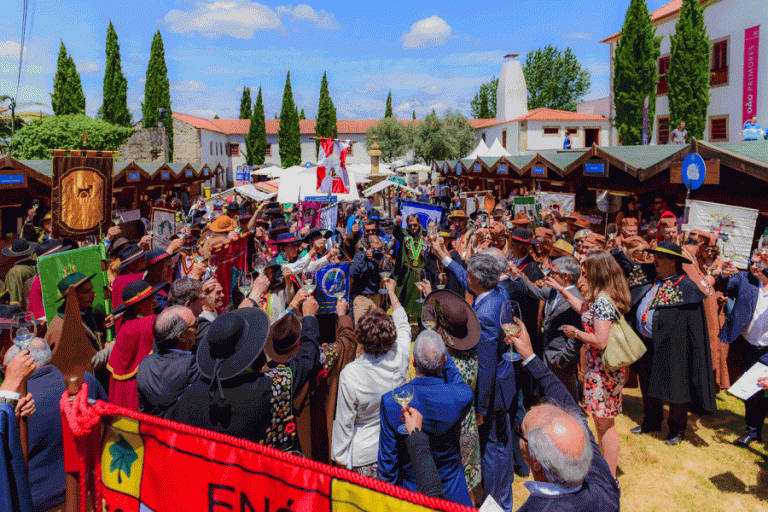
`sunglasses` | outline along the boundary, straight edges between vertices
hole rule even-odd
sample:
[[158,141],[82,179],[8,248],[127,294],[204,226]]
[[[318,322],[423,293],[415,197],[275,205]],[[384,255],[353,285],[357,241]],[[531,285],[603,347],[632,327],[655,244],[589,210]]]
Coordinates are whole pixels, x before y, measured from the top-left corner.
[[407,225],[411,228],[415,228],[419,226],[421,224],[409,224]]
[[378,231],[375,229],[365,229],[365,232],[368,233],[375,233]]
[[512,429],[512,433],[519,439],[521,439],[527,443],[528,443],[528,441],[522,430],[522,424],[517,424],[519,425],[514,425]]

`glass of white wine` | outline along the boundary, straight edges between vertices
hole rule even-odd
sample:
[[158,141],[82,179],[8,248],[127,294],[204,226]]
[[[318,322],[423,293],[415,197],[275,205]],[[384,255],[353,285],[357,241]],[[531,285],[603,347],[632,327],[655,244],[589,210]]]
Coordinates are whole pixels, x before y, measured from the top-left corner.
[[[391,278],[393,270],[392,268],[392,264],[388,257],[384,256],[379,262],[379,273],[382,280]],[[386,295],[388,293],[386,289],[382,288],[378,293]]]
[[[414,269],[415,282],[419,283],[423,281],[424,280],[426,275],[424,269],[420,269],[414,268],[413,271]],[[421,292],[420,290],[420,295],[419,299],[416,300],[417,303],[422,303],[425,301],[422,290]]]
[[313,293],[317,286],[316,279],[316,273],[311,271],[306,271],[301,273],[299,277],[301,284],[305,290],[309,293]]
[[248,297],[252,289],[254,280],[252,274],[244,273],[239,277],[238,282],[238,287],[240,291],[244,297]]
[[[404,407],[410,403],[414,395],[414,387],[412,382],[408,382],[403,385],[392,390],[393,397],[397,403]],[[398,433],[405,435],[409,435],[405,424],[400,424],[397,429]]]
[[436,286],[436,288],[439,290],[445,289],[447,280],[447,276],[446,273],[442,272],[438,275]]
[[34,315],[30,312],[25,312],[14,315],[12,322],[12,326],[15,330],[12,342],[17,345],[22,350],[27,349],[31,340],[35,337],[37,330],[37,323]]
[[263,257],[257,255],[253,258],[252,267],[253,271],[261,275],[264,271],[268,265],[267,260]]
[[434,329],[437,325],[437,320],[434,308],[430,307],[427,307],[422,310],[422,319],[421,317],[422,324],[425,329]]
[[[502,329],[506,334],[515,335],[519,333],[521,328],[515,321],[515,319],[521,319],[522,317],[520,308],[518,303],[512,300],[505,302],[501,308],[500,317],[500,324]],[[514,347],[510,344],[510,349],[502,355],[504,359],[511,362],[515,362],[520,360],[521,356],[514,351]]]

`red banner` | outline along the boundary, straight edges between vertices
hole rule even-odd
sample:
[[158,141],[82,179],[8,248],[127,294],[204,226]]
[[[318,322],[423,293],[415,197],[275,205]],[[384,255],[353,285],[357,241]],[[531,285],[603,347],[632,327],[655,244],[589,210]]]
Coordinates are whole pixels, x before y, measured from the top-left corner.
[[745,30],[744,62],[743,81],[743,114],[742,124],[752,117],[757,114],[758,75],[759,63],[759,33],[760,25]]
[[229,304],[234,290],[237,287],[239,278],[247,268],[247,264],[248,234],[244,234],[236,238],[232,239],[211,248],[210,265],[218,267],[215,272],[216,279],[224,287],[224,305]]

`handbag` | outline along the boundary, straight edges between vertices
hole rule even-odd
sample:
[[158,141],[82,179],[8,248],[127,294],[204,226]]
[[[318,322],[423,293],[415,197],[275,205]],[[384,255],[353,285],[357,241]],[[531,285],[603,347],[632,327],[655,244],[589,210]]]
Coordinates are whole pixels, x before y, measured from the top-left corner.
[[[613,371],[628,366],[641,358],[648,349],[628,323],[624,316],[619,312],[619,317],[618,321],[612,322],[609,334],[609,341],[602,355],[603,366],[607,369]],[[613,307],[619,311],[612,298],[606,295]]]

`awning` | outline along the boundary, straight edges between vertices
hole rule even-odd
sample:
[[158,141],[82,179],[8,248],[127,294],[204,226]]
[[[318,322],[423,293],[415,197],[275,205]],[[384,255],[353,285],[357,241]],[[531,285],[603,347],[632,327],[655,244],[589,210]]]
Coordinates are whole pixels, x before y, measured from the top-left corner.
[[264,193],[270,194],[277,193],[279,188],[280,183],[279,179],[265,182],[258,182],[251,184],[254,188]]
[[391,186],[395,186],[415,194],[420,194],[420,192],[414,189],[409,187],[389,180],[385,180],[364,190],[363,193],[364,197],[369,197],[374,194],[382,191]]
[[253,184],[246,185],[235,187],[234,191],[246,197],[247,197],[256,201],[265,201],[269,200],[277,195],[277,192],[266,193],[262,191],[257,189]]

